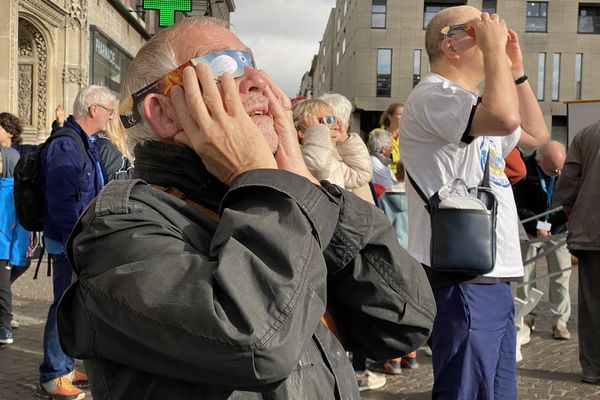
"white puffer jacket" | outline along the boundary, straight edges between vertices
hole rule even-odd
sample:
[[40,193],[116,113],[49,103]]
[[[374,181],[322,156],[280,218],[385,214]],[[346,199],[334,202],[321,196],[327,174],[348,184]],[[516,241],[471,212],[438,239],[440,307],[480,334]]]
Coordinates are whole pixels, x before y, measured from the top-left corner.
[[319,180],[326,180],[346,189],[354,189],[368,184],[372,176],[372,166],[367,148],[360,136],[354,133],[349,133],[346,141],[338,144],[335,149],[331,141],[330,131],[327,126],[320,124],[307,128],[301,148],[304,159],[310,172]]

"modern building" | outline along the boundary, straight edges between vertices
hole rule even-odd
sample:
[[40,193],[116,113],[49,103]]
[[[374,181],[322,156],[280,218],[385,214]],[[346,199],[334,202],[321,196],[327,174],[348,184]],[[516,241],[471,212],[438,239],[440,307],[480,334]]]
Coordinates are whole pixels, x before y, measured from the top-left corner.
[[[81,88],[90,84],[104,85],[118,94],[129,64],[138,50],[158,29],[157,12],[142,9],[143,0],[0,0],[0,8],[4,10],[0,15],[0,58],[7,61],[0,64],[0,111],[7,111],[19,116],[24,124],[24,142],[29,143],[40,143],[48,136],[57,104],[63,104],[68,115],[71,111],[74,98]],[[229,20],[229,13],[235,9],[234,0],[193,0],[192,15],[214,15]],[[177,19],[186,16],[179,12]]]
[[336,0],[336,6],[331,11],[319,50],[308,74],[312,81],[310,86],[304,76],[301,95],[309,90],[314,97],[329,91],[342,93],[352,101],[356,110],[353,116],[353,129],[365,133],[377,126],[380,113],[391,103],[404,101],[429,67],[425,46],[425,28],[434,14],[446,7],[466,4],[491,12],[498,12],[519,35],[527,75],[545,116],[548,127],[552,127],[552,137],[566,143],[567,111],[564,101],[596,98],[600,98],[600,80],[594,78],[594,66],[600,65],[600,3],[587,0],[551,0],[540,2],[517,0],[438,0],[431,2],[420,0]]

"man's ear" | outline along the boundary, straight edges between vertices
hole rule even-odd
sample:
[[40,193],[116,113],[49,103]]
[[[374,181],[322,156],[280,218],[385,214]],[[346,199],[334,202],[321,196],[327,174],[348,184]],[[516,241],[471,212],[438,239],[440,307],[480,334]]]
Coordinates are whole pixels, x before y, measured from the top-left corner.
[[442,51],[447,58],[454,59],[459,57],[459,54],[456,50],[454,45],[454,41],[450,38],[445,38],[440,44],[440,46]]
[[170,99],[166,96],[154,93],[149,93],[143,101],[143,108],[144,116],[155,133],[164,140],[171,140],[181,129],[178,123],[175,111],[173,107]]

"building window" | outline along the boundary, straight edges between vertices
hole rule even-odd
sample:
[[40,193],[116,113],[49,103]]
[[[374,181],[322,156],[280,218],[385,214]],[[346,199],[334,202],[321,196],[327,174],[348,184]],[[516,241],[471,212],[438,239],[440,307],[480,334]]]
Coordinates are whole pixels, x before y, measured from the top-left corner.
[[492,13],[496,13],[497,11],[497,1],[495,0],[483,0],[482,3],[482,11],[485,12]]
[[326,56],[327,52],[327,48],[325,45],[323,48],[323,56]]
[[422,53],[421,49],[415,49],[413,52],[413,87],[415,87],[419,82],[421,78],[421,53]]
[[341,24],[341,15],[337,20],[337,32],[341,31],[340,30]]
[[576,53],[575,58],[575,71],[574,98],[579,100],[580,98],[581,100],[582,76],[582,58],[583,54],[581,53]]
[[387,0],[372,0],[372,28],[386,28],[386,18]]
[[527,2],[526,21],[526,32],[547,32],[547,14],[548,2]]
[[343,10],[343,15],[345,16],[347,12],[348,8],[348,1],[350,0],[346,0],[344,3]]
[[336,68],[339,64],[340,58],[340,51],[338,47],[338,51],[336,53]]
[[536,94],[537,100],[543,101],[544,99],[545,69],[546,53],[538,53],[538,72],[537,85]]
[[[342,55],[345,54],[346,48],[346,39],[344,36],[342,43]],[[345,31],[344,34],[345,36]]]
[[376,94],[377,97],[391,97],[391,82],[392,60],[392,49],[378,49],[377,56],[377,71]]
[[558,101],[559,99],[560,74],[561,53],[553,53],[552,86],[552,101]]
[[466,0],[462,2],[455,2],[449,3],[445,2],[443,3],[429,2],[425,2],[424,5],[423,23],[423,27],[425,30],[428,24],[435,14],[444,9],[447,8],[466,4]]
[[585,33],[600,34],[600,4],[579,4],[578,33]]

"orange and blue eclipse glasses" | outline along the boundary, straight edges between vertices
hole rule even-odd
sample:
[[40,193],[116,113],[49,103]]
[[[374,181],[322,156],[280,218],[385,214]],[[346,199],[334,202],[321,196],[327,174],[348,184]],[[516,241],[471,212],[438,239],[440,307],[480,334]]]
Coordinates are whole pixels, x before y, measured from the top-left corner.
[[331,126],[335,123],[337,119],[335,115],[326,115],[320,118],[319,117],[319,122],[327,126]]
[[443,28],[442,28],[440,32],[442,36],[442,39],[446,39],[450,36],[452,32],[460,31],[464,31],[465,32],[470,36],[474,37],[475,35],[475,31],[471,22],[466,22],[466,23],[450,25]]
[[205,64],[209,66],[216,82],[226,72],[231,73],[234,78],[243,76],[246,67],[256,68],[252,55],[249,51],[233,50],[223,50],[196,57],[176,68],[162,77],[124,99],[120,104],[119,110],[120,118],[125,128],[129,128],[141,121],[141,116],[137,107],[149,93],[156,93],[170,96],[171,88],[177,85],[182,86],[183,82],[182,72],[185,67],[190,66],[194,67],[199,64]]

